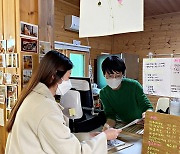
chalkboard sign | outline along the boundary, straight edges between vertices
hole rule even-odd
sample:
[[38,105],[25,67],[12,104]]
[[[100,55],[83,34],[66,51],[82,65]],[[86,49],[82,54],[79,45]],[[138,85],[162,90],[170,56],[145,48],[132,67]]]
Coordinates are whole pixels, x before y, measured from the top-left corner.
[[145,125],[143,138],[143,142],[142,153],[145,154],[180,154],[180,116],[176,116],[154,112],[147,112],[146,114],[145,121]]
[[175,97],[180,97],[180,58],[147,58],[143,59],[143,89],[145,94],[162,96]]

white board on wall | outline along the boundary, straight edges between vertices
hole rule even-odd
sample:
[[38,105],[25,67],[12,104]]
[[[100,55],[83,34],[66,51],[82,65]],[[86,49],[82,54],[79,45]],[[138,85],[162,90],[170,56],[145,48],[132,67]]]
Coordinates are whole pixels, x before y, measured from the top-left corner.
[[171,97],[176,97],[180,98],[180,58],[172,58],[172,62],[171,77],[171,86],[170,84],[171,88]]
[[[143,25],[144,19],[144,14],[143,10],[144,6],[144,1],[142,0],[81,0],[80,3],[80,24],[79,37],[89,37],[102,36],[116,34],[131,32],[143,31],[144,27]],[[97,5],[100,1],[101,5]]]
[[143,89],[145,94],[161,96],[175,97],[179,97],[180,99],[180,58],[146,58],[144,59],[143,60]]

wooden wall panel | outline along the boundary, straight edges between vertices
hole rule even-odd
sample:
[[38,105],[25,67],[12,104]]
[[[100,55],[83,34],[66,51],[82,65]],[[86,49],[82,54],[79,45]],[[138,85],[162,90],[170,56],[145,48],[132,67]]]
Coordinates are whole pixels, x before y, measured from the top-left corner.
[[15,10],[15,0],[3,0],[3,20],[4,18],[3,22],[4,34],[4,39],[15,39],[15,12],[14,14]]
[[[169,14],[151,17],[145,18],[145,22],[144,25],[145,29],[143,32],[131,33],[116,35],[114,35],[113,52],[114,53],[126,52],[127,53],[133,53],[138,54],[140,58],[139,76],[139,80],[142,84],[142,62],[143,58],[147,58],[147,56],[146,56],[149,52],[153,52],[155,54],[167,54],[180,53],[180,13],[172,13],[174,14]],[[154,103],[156,103],[158,98],[158,97],[153,96],[149,96],[150,100]]]
[[0,0],[0,39],[3,39],[3,7],[2,4],[3,6],[2,0]]
[[26,22],[33,24],[39,25],[38,24],[38,1],[36,0],[20,0],[20,20]]
[[53,46],[54,41],[53,43],[54,33],[53,34],[54,27],[54,0],[39,0],[39,5],[38,3],[39,9],[39,15],[38,13],[39,17],[39,40],[44,41],[51,42],[51,46]]
[[54,31],[54,40],[56,41],[60,41],[70,43],[75,39],[76,40],[80,40],[82,45],[86,45],[91,46],[90,54],[91,62],[91,63],[94,70],[94,59],[96,59],[99,54],[100,56],[101,52],[106,52],[111,53],[112,45],[112,36],[101,37],[93,38],[86,38],[80,39],[78,35],[78,33],[70,31],[65,30],[64,27],[64,21],[65,15],[72,15],[79,16],[80,12],[79,7],[76,6],[63,1],[64,0],[55,0],[55,12]]

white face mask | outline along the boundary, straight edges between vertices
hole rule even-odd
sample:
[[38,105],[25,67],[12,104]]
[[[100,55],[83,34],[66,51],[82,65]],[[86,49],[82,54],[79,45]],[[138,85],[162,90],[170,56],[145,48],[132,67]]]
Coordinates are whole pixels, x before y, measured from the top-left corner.
[[111,79],[106,79],[107,85],[113,89],[119,88],[117,87],[121,84],[122,78],[113,78]]
[[67,91],[71,89],[72,87],[70,80],[65,81],[64,79],[60,85],[59,83],[56,91],[56,95],[64,95]]

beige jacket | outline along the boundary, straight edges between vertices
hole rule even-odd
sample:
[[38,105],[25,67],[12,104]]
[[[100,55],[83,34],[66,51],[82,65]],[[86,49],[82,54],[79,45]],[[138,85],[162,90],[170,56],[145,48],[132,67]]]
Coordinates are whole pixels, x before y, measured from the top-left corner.
[[66,122],[63,115],[61,107],[59,107],[54,98],[52,94],[47,87],[43,83],[39,83],[34,89],[26,98],[18,111],[11,133],[9,133],[6,146],[6,150],[5,154],[107,154],[107,144],[105,132],[100,134],[90,140],[86,141],[80,143],[78,139],[71,133],[69,127],[66,126]]

